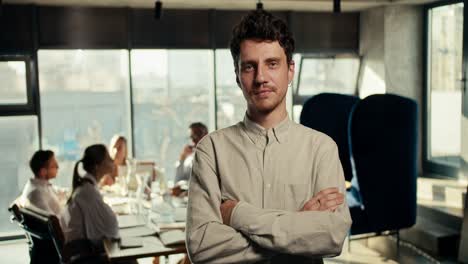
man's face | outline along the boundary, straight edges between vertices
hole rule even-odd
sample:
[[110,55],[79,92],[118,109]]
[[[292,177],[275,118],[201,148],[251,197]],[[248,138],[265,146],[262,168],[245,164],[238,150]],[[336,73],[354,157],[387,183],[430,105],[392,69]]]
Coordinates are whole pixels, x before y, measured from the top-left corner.
[[47,181],[48,180],[55,178],[56,178],[58,171],[58,167],[59,169],[58,163],[55,157],[56,156],[52,156],[52,158],[50,159],[46,168],[46,173],[45,173]]
[[244,40],[240,46],[240,52],[237,76],[239,85],[246,99],[249,112],[268,113],[272,112],[276,110],[286,109],[285,96],[287,92],[288,84],[292,81],[294,74],[294,62],[288,64],[285,52],[277,41],[268,41]]
[[201,139],[202,138],[198,135],[201,133],[197,133],[196,129],[191,128],[190,130],[189,128],[190,133],[190,137],[195,146],[196,146]]

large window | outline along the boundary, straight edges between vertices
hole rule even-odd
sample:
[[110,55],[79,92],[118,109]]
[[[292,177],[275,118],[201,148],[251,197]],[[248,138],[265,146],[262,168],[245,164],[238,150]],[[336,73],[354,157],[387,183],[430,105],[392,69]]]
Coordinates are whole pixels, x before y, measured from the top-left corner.
[[71,182],[74,163],[81,158],[86,147],[92,144],[101,143],[108,145],[111,138],[114,134],[122,134],[131,140],[130,125],[130,99],[128,50],[40,50],[38,54],[39,66],[39,78],[41,98],[42,134],[42,144],[44,149],[51,149],[55,152],[58,159],[60,168],[56,183],[63,186],[70,186]]
[[135,156],[139,159],[151,159],[166,170],[167,179],[173,179],[175,175],[175,164],[184,145],[190,143],[188,126],[193,122],[204,122],[212,131],[214,127],[214,83],[213,50],[131,50],[132,83],[133,93]]
[[243,118],[246,110],[246,102],[243,96],[242,90],[239,87],[236,82],[236,78],[233,61],[230,51],[227,49],[221,49],[216,51],[216,78],[217,122],[218,129],[233,125],[244,119]]
[[302,106],[307,98],[314,95],[327,92],[330,93],[351,94],[352,95],[356,94],[357,85],[360,63],[360,58],[354,55],[341,54],[328,56],[312,55],[305,55],[297,54],[293,57],[296,62],[296,72],[298,72],[294,92],[294,100],[293,115],[295,120],[298,121],[302,110]]
[[27,104],[28,100],[27,95],[26,61],[0,61],[0,80],[2,80],[2,84],[0,87],[0,105],[8,105]]
[[427,151],[426,159],[433,163],[445,166],[457,168],[460,167],[461,136],[462,94],[462,52],[463,30],[463,2],[429,8],[427,12],[428,22],[427,55],[428,53],[427,76],[427,143]]
[[3,210],[0,210],[0,236],[5,236],[17,234],[19,230],[17,225],[9,222],[10,213],[6,210],[12,201],[19,196],[28,178],[32,177],[32,173],[29,167],[29,160],[32,155],[38,148],[38,129],[36,116],[13,116],[9,117],[0,117],[0,206]]
[[331,57],[303,57],[302,60],[299,78],[298,95],[314,95],[320,93],[329,92],[345,94],[355,94],[357,85],[357,81],[359,66],[359,58],[355,57],[339,56],[335,56]]

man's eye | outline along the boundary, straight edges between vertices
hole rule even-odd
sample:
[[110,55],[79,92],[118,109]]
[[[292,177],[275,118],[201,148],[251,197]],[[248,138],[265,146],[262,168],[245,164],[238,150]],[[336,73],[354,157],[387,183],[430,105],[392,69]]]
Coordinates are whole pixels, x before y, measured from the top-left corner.
[[251,65],[244,65],[243,67],[243,71],[252,71],[253,70],[253,66]]
[[278,66],[278,63],[276,62],[270,62],[269,66],[271,67],[269,68],[274,68]]

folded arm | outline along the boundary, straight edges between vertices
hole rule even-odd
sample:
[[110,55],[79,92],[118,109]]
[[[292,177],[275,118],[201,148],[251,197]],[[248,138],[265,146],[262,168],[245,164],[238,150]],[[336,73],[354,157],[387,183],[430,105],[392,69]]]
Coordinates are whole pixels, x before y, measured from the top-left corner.
[[214,162],[214,155],[209,138],[207,138],[198,145],[194,160],[192,173],[189,188],[189,201],[187,219],[187,247],[190,258],[193,263],[253,263],[270,257],[274,254],[262,248],[257,245],[240,232],[227,225],[223,224],[220,208],[221,202],[221,194],[218,177],[216,173]]
[[[282,253],[315,257],[326,257],[340,254],[344,240],[351,224],[351,220],[346,201],[337,206],[330,205],[330,210],[320,211],[313,211],[307,210],[299,212],[292,212],[281,210],[262,209],[241,201],[233,208],[229,225],[238,230],[264,248]],[[340,193],[345,193],[343,172],[339,160],[336,146],[334,144],[321,154],[315,175],[315,194],[319,194],[321,190],[337,186]],[[310,208],[316,207],[315,200],[310,199]]]

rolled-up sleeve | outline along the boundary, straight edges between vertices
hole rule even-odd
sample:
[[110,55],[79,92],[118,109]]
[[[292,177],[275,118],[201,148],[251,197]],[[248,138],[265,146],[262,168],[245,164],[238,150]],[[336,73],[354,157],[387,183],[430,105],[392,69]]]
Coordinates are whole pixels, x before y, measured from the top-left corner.
[[[231,216],[231,226],[240,231],[262,247],[266,249],[282,253],[312,257],[329,257],[339,255],[351,224],[351,219],[346,201],[333,212],[323,211],[289,212],[290,211],[262,209],[245,202],[241,202],[235,207]],[[345,188],[343,172],[339,159],[336,144],[327,144],[321,154],[315,167],[315,187],[314,194],[328,187],[338,187],[341,193],[345,193]]]
[[221,202],[221,193],[215,163],[215,152],[209,137],[205,137],[198,145],[195,154],[189,188],[189,198],[186,233],[186,238],[188,253],[193,263],[253,263],[270,257],[272,253],[260,247],[240,232],[227,225],[223,224],[220,208]]

